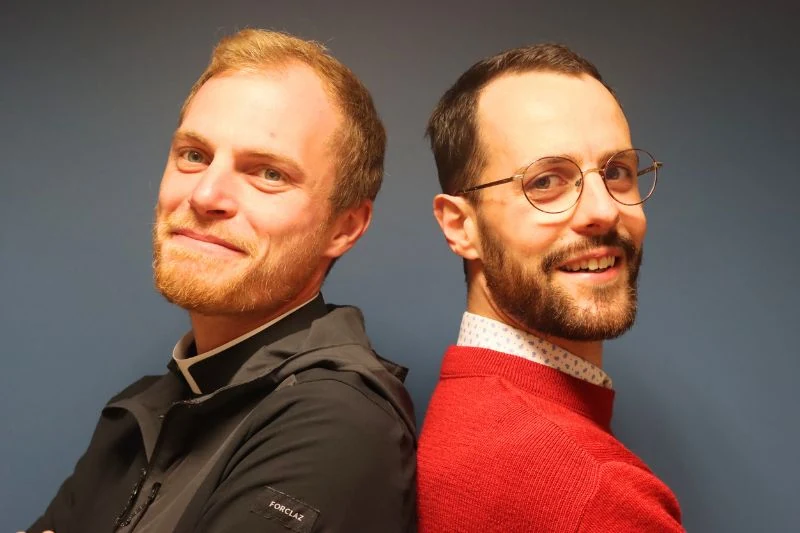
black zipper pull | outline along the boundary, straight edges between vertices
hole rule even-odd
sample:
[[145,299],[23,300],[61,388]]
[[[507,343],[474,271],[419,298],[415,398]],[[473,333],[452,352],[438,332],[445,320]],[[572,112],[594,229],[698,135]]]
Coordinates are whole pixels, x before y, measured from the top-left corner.
[[[132,511],[128,515],[123,521],[119,522],[115,529],[121,527],[126,527],[130,525],[134,518],[138,517],[137,522],[139,522],[156,498],[162,485],[160,482],[155,482],[151,488],[150,492],[146,500]],[[140,486],[138,490],[142,490]]]
[[116,517],[113,531],[117,531],[121,527],[127,526],[131,519],[126,519],[126,515],[130,513],[134,505],[140,491],[144,484],[148,473],[147,469],[143,468],[141,471],[139,479],[135,484],[131,493],[122,512]]
[[145,509],[155,500],[158,493],[162,484],[160,482],[156,482],[151,489],[145,508]]

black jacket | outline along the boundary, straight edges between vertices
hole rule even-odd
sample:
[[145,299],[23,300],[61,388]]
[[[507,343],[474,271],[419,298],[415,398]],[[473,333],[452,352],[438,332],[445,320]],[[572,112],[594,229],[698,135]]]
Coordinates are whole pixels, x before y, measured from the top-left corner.
[[189,368],[204,395],[194,395],[174,363],[164,376],[143,378],[118,395],[105,407],[89,447],[44,514],[27,532],[33,533],[52,528],[56,533],[167,532],[297,533],[338,532],[401,533],[415,530],[415,435],[412,403],[402,384],[406,370],[379,358],[370,348],[360,312],[356,308],[327,306],[320,297],[258,334]]

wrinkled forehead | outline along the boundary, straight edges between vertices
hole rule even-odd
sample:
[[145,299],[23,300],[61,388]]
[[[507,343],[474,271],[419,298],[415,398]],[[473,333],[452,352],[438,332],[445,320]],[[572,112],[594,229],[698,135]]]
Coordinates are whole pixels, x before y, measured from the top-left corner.
[[520,74],[509,74],[494,80],[483,89],[478,100],[477,123],[482,146],[486,154],[489,167],[495,163],[523,165],[541,157],[560,155],[568,155],[580,164],[595,164],[590,161],[610,152],[631,147],[630,134],[626,119],[616,99],[599,81],[585,75],[576,76],[547,72],[529,72]]

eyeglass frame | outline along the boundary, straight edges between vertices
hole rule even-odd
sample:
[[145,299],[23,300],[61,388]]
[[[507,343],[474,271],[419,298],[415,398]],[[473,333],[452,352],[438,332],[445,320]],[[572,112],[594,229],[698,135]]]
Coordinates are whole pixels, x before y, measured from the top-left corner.
[[[614,201],[626,206],[640,205],[650,198],[655,190],[658,177],[658,170],[664,166],[663,162],[657,161],[651,153],[644,149],[630,148],[615,153],[609,157],[602,167],[591,168],[584,171],[577,162],[567,157],[561,156],[545,156],[537,159],[525,166],[521,173],[514,174],[510,177],[478,185],[457,191],[456,196],[464,195],[468,193],[517,180],[522,184],[525,174],[530,167],[546,159],[563,159],[571,162],[577,167],[580,173],[580,190],[574,202],[564,209],[557,211],[547,211],[535,205],[525,192],[523,187],[523,194],[532,207],[544,213],[551,214],[559,214],[567,211],[577,204],[583,192],[583,183],[587,174],[597,172],[601,177],[607,191]],[[638,202],[629,204],[621,201],[609,190],[606,182],[605,171],[611,161],[619,155],[631,151],[640,151],[648,155],[653,161],[652,165],[637,172],[636,178],[651,171],[654,172],[653,184],[648,194]]]

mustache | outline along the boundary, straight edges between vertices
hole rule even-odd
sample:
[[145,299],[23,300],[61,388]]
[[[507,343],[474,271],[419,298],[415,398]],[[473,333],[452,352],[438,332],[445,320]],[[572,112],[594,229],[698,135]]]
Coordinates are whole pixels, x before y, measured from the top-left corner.
[[209,222],[207,223],[199,221],[194,217],[187,213],[175,214],[165,218],[157,217],[154,230],[160,240],[164,239],[171,234],[181,230],[186,230],[220,239],[245,252],[250,255],[255,255],[258,251],[254,243],[243,238],[239,235],[227,229],[223,223],[217,222]]
[[600,247],[613,247],[620,248],[625,256],[628,264],[633,264],[635,259],[640,252],[633,240],[629,237],[621,235],[617,230],[613,230],[603,235],[589,237],[579,242],[568,245],[558,250],[548,253],[541,262],[543,271],[547,273],[552,271],[558,265],[566,261],[571,257],[589,252],[594,249]]

